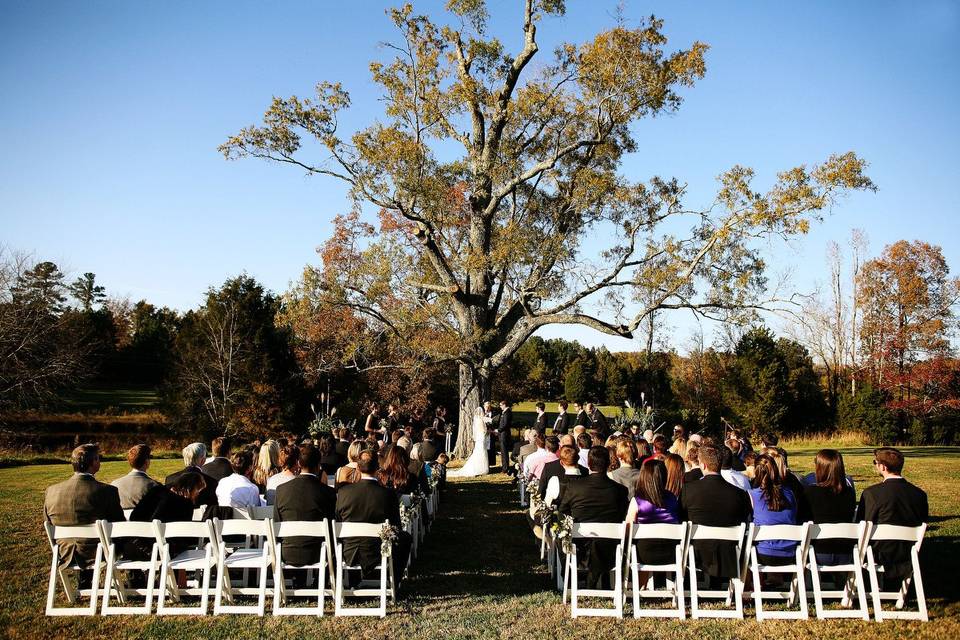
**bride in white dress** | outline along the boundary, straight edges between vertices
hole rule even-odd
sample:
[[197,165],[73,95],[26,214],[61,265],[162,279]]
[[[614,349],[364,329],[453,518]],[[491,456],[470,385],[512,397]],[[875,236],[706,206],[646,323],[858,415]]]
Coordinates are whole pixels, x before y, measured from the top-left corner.
[[487,451],[489,447],[487,427],[482,406],[475,410],[473,421],[473,431],[474,449],[462,468],[449,471],[448,477],[473,477],[489,473],[489,464]]

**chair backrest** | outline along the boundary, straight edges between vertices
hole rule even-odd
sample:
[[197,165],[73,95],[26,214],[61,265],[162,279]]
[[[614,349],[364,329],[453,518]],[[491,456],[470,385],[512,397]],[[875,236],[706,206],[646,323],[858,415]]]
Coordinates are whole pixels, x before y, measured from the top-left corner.
[[248,511],[250,519],[259,520],[272,519],[274,516],[274,505],[267,506],[249,507]]
[[687,535],[688,527],[687,523],[674,524],[660,523],[653,523],[651,524],[633,524],[631,536],[632,540],[644,539],[675,540],[679,542],[684,540]]
[[295,536],[325,538],[325,540],[328,536],[328,521],[324,519],[320,521],[295,521],[273,522],[273,531],[276,538],[282,538]]
[[746,530],[746,524],[735,525],[728,527],[719,527],[694,524],[691,523],[690,536],[690,540],[712,540],[742,542],[744,538]]
[[83,525],[74,525],[70,526],[54,525],[45,520],[44,524],[50,540],[54,544],[63,539],[100,539],[99,525],[95,523]]
[[194,509],[192,519],[194,521],[199,521],[203,520],[203,517],[206,511],[206,507],[198,507]]
[[864,521],[857,523],[823,523],[821,524],[811,523],[810,528],[810,539],[813,543],[819,540],[834,540],[841,539],[861,541],[865,538],[864,533],[870,523]]
[[214,525],[217,533],[221,536],[233,536],[235,535],[268,537],[272,521],[268,519],[264,520],[242,519],[224,520],[214,519]]
[[380,523],[337,522],[334,527],[334,533],[337,538],[360,537],[374,537],[379,538],[383,527],[388,522]]
[[870,542],[881,541],[892,541],[913,542],[918,548],[922,541],[927,527],[926,523],[914,527],[885,524],[874,524],[869,537]]
[[128,521],[133,511],[133,509],[123,509],[124,518]]
[[571,537],[575,538],[616,539],[622,540],[625,536],[627,523],[574,523],[571,530]]
[[155,535],[154,522],[108,522],[104,520],[100,522],[101,537],[105,546],[108,546],[111,540],[115,539],[136,537],[141,538],[153,538]]
[[212,521],[207,520],[205,521],[183,521],[164,523],[158,521],[154,521],[154,529],[158,536],[158,540],[162,541],[173,538],[200,538],[211,539],[216,538],[212,529]]
[[771,525],[752,525],[752,533],[751,538],[754,543],[763,541],[780,540],[793,541],[801,543],[806,541],[808,534],[809,527],[808,523],[797,525],[789,525],[785,524]]
[[232,518],[235,519],[246,520],[251,519],[251,515],[250,510],[252,507],[243,508],[239,508],[233,507],[232,510],[233,514]]

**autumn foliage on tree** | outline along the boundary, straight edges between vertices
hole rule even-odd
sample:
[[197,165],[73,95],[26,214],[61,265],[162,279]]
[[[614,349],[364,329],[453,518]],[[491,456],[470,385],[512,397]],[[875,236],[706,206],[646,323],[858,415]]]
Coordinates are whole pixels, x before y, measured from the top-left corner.
[[[581,324],[612,335],[630,337],[654,312],[685,308],[706,316],[769,303],[759,248],[767,239],[802,234],[848,190],[873,188],[863,161],[851,152],[833,156],[814,166],[801,165],[779,173],[769,190],[756,187],[754,170],[738,165],[720,174],[717,198],[698,207],[686,204],[686,184],[675,178],[656,176],[641,182],[619,171],[625,156],[643,151],[634,131],[638,121],[678,110],[683,92],[706,74],[706,45],[699,42],[669,53],[662,20],[652,17],[630,27],[620,22],[583,43],[566,43],[539,57],[538,30],[565,11],[563,0],[525,0],[516,35],[523,42],[515,53],[489,31],[487,4],[481,0],[448,0],[448,26],[416,13],[409,4],[389,12],[399,37],[384,49],[393,57],[369,65],[380,91],[385,112],[364,129],[343,132],[340,115],[352,105],[349,93],[337,82],[320,82],[314,98],[275,98],[258,126],[245,127],[220,147],[227,158],[258,157],[343,181],[350,188],[350,213],[336,218],[334,236],[324,248],[319,293],[325,303],[350,308],[421,360],[453,362],[460,368],[460,449],[470,446],[469,414],[490,394],[494,375],[537,329],[552,324]],[[586,237],[606,239],[600,246],[583,244]]]

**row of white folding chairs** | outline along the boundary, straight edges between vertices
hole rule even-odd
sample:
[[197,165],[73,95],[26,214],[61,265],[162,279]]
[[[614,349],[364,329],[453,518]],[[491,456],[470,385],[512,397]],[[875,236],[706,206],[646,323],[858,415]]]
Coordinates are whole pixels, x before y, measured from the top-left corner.
[[[157,607],[157,614],[206,615],[212,588],[214,597],[214,613],[253,613],[264,616],[268,574],[273,567],[273,610],[275,614],[323,614],[325,595],[334,597],[336,615],[386,615],[386,597],[395,598],[395,583],[390,562],[380,561],[380,578],[375,586],[363,583],[355,590],[344,586],[344,571],[358,568],[345,566],[342,560],[342,538],[379,537],[383,524],[311,522],[275,522],[271,519],[215,520],[196,522],[98,522],[94,524],[68,527],[45,524],[53,555],[46,608],[47,615],[94,615],[102,592],[102,615],[151,613],[158,574],[160,579]],[[97,546],[90,588],[79,590],[73,584],[73,576],[82,568],[77,565],[59,567],[59,543],[66,539],[96,540]],[[319,562],[306,566],[295,566],[283,561],[282,539],[290,536],[316,537],[322,546]],[[125,560],[120,557],[118,544],[129,538],[153,539],[149,560]],[[287,586],[285,573],[294,570],[317,571],[317,586],[311,590]],[[251,570],[259,571],[258,585],[254,587],[239,586],[230,579],[230,570]],[[377,596],[380,604],[375,608],[347,608],[343,599],[349,596]],[[146,573],[146,586],[142,588],[129,587],[119,572],[142,571]],[[55,607],[57,583],[62,585],[69,604],[74,604],[82,597],[89,598],[89,606]],[[317,607],[284,607],[290,596],[313,596],[318,599]],[[201,572],[195,586],[179,587],[176,577],[176,571]],[[235,547],[224,538],[239,536],[266,541],[259,547]],[[170,541],[189,539],[190,549],[171,555]],[[237,605],[234,600],[237,595],[257,596],[257,605]],[[192,607],[179,606],[184,595],[199,595],[200,603]],[[134,595],[144,596],[143,606],[131,606],[128,599]],[[217,572],[217,585],[210,587],[214,568]],[[105,567],[106,574],[101,590],[100,575]]]
[[[875,619],[928,619],[919,561],[919,551],[927,525],[908,527],[862,523],[814,524],[809,522],[798,525],[742,525],[731,527],[711,527],[689,523],[675,524],[575,523],[572,532],[573,540],[604,539],[617,542],[616,556],[619,560],[611,571],[611,590],[585,590],[578,587],[576,545],[560,567],[561,555],[553,540],[548,541],[558,575],[562,574],[563,602],[570,596],[572,616],[592,615],[622,617],[624,601],[632,594],[634,617],[685,617],[685,598],[689,597],[692,618],[743,618],[743,597],[753,597],[757,620],[774,618],[807,619],[809,615],[807,599],[813,598],[817,618],[853,618],[870,619],[863,570],[868,572]],[[724,541],[734,545],[741,573],[730,580],[727,590],[713,590],[701,588],[693,545],[695,541]],[[898,541],[909,543],[912,573],[896,591],[884,591],[879,582],[884,569],[877,563],[871,544],[880,541]],[[635,543],[644,539],[676,542],[674,562],[660,565],[639,562]],[[781,565],[762,564],[757,554],[757,543],[770,540],[789,540],[797,544],[792,563]],[[848,540],[852,546],[852,563],[831,564],[818,563],[815,551],[816,542],[825,540]],[[764,589],[762,575],[783,574],[790,576],[788,591]],[[613,608],[585,608],[579,606],[579,597],[606,597],[613,601]],[[640,598],[670,599],[673,607],[665,609],[641,609]],[[841,574],[842,589],[824,590],[822,578],[824,573]],[[798,607],[793,610],[772,610],[763,602],[778,598]],[[917,604],[916,610],[904,610],[911,582],[914,587]],[[666,574],[666,589],[654,589],[654,574]],[[723,600],[727,608],[704,608],[701,600]],[[752,578],[752,592],[744,593],[748,571]],[[838,599],[843,608],[827,609],[827,603]],[[895,609],[884,609],[883,600],[895,600]],[[808,593],[806,577],[809,573],[813,593]],[[640,573],[651,575],[640,585]],[[689,590],[684,588],[685,580],[689,582]]]

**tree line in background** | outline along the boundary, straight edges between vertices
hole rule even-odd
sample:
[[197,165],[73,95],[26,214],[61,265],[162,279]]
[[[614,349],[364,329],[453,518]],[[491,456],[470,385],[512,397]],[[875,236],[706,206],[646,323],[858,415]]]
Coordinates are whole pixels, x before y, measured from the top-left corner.
[[[321,394],[329,394],[343,416],[359,415],[364,401],[399,402],[407,408],[442,404],[455,411],[458,403],[457,361],[416,357],[428,346],[397,342],[397,336],[353,310],[324,304],[313,268],[284,296],[275,295],[245,274],[209,290],[202,305],[185,313],[109,296],[91,272],[70,281],[54,263],[4,254],[0,268],[0,409],[54,408],[65,394],[85,384],[152,386],[160,390],[161,408],[175,428],[191,433],[256,435],[304,429]],[[718,429],[723,419],[742,428],[794,433],[839,429],[865,431],[875,442],[954,443],[960,411],[960,364],[951,349],[960,280],[951,277],[940,248],[923,242],[896,242],[872,260],[865,257],[865,241],[855,233],[847,261],[837,245],[828,250],[831,278],[828,291],[810,296],[800,312],[790,315],[782,337],[757,322],[730,329],[718,344],[708,346],[700,333],[683,350],[654,348],[653,327],[643,351],[613,353],[561,339],[530,338],[495,373],[492,393],[495,398],[588,400],[609,405],[650,406],[660,421],[685,423],[692,431]]]

